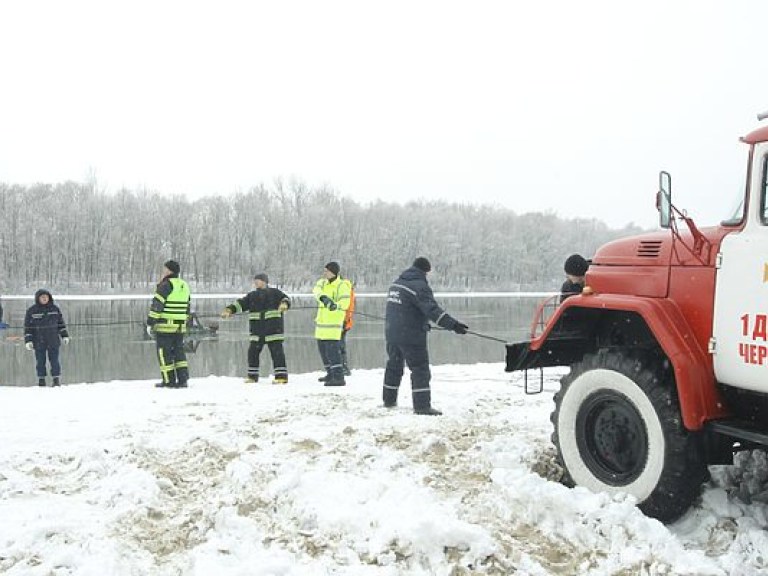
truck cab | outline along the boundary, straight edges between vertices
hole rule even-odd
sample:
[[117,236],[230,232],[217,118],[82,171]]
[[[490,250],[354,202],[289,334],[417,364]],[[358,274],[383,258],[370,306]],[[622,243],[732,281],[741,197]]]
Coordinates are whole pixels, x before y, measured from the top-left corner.
[[[768,204],[766,196],[768,192],[768,126],[751,133],[743,139],[751,148],[747,191],[741,212],[730,222],[736,229],[722,239],[717,265],[711,350],[716,381],[729,388],[755,392],[764,402],[768,395]],[[761,420],[768,425],[768,417]],[[748,398],[754,394],[742,394]]]
[[553,436],[567,484],[585,486],[596,491],[629,493],[635,496],[645,514],[670,522],[683,514],[699,494],[710,463],[730,463],[735,450],[768,446],[768,149],[768,127],[759,128],[741,140],[750,147],[744,198],[734,216],[716,226],[699,229],[692,218],[672,204],[672,176],[662,171],[656,198],[662,231],[613,241],[599,248],[592,260],[582,295],[570,297],[554,307],[542,304],[535,315],[529,340],[507,345],[507,372],[554,366],[570,367],[554,397]]

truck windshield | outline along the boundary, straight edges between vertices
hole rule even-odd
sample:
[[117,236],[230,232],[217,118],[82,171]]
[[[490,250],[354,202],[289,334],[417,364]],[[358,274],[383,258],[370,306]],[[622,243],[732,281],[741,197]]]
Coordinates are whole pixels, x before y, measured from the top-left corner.
[[733,205],[733,209],[730,211],[731,217],[721,221],[720,226],[736,226],[742,223],[744,216],[744,192],[740,191],[734,199]]

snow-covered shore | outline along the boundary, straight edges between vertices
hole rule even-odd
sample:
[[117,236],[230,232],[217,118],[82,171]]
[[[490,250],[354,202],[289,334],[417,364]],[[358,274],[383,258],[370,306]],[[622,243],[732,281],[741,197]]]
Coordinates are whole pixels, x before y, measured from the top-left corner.
[[739,466],[711,468],[713,478],[696,507],[674,525],[665,526],[640,514],[627,496],[612,498],[562,486],[549,439],[551,399],[560,371],[548,372],[543,395],[525,396],[518,376],[505,374],[501,363],[466,366],[438,366],[433,369],[434,404],[447,413],[442,417],[414,416],[410,408],[409,383],[405,381],[399,409],[380,408],[381,370],[355,371],[346,388],[322,388],[316,374],[292,375],[288,386],[244,385],[239,379],[215,377],[193,379],[187,390],[157,390],[148,381],[114,382],[49,389],[0,387],[0,573],[14,575],[308,575],[633,574],[768,574],[768,464],[763,453],[744,454]]

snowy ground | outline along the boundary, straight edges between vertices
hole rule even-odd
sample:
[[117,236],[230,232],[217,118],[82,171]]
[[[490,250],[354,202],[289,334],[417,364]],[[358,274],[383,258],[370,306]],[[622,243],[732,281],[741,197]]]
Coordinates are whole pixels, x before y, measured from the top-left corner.
[[314,374],[292,375],[289,386],[247,385],[234,378],[193,379],[188,390],[156,390],[150,382],[115,382],[50,389],[0,387],[0,573],[14,575],[320,575],[621,574],[768,574],[768,464],[763,453],[746,454],[738,467],[711,468],[713,478],[694,510],[669,528],[643,516],[626,496],[612,498],[562,486],[549,439],[551,398],[559,373],[548,372],[544,394],[525,396],[519,378],[506,375],[501,364],[434,367],[434,404],[447,413],[439,418],[412,415],[407,382],[398,410],[380,408],[381,370],[355,372],[346,388],[322,388]]

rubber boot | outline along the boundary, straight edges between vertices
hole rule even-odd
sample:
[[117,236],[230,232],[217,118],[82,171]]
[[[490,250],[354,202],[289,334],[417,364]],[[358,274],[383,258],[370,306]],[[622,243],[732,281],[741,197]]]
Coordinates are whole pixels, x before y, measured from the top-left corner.
[[414,410],[415,414],[424,415],[431,415],[433,416],[442,415],[441,411],[431,407],[427,407],[429,408],[422,408],[416,409]]
[[329,379],[324,382],[324,386],[345,386],[346,382],[344,378],[342,377],[343,378]]

